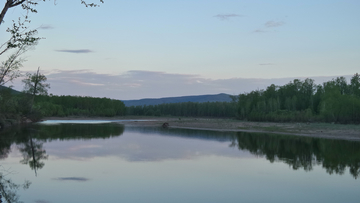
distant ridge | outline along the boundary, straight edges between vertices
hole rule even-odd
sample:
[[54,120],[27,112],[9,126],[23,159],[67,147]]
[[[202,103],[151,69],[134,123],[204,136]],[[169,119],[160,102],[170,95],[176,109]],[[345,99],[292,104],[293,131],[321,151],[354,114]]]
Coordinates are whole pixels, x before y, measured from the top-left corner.
[[0,91],[7,90],[11,90],[9,91],[13,94],[20,94],[21,92],[5,86],[1,86],[0,84]]
[[192,102],[196,102],[200,103],[207,102],[230,102],[233,100],[229,97],[232,95],[222,93],[221,94],[211,95],[205,95],[191,96],[171,97],[162,98],[154,99],[146,98],[148,99],[132,100],[121,100],[124,102],[125,106],[136,106],[151,105],[155,105],[169,103],[173,103]]

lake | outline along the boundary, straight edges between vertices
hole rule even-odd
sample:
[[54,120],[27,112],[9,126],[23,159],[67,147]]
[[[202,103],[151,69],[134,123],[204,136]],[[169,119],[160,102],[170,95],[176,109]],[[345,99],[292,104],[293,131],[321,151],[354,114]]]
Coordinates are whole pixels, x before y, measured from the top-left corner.
[[15,191],[23,202],[42,203],[143,202],[199,203],[240,202],[297,202],[301,203],[308,202],[360,202],[360,142],[259,133],[226,132],[148,127],[127,126],[106,121],[50,121],[0,133],[0,170],[3,179],[10,179],[15,183],[22,184],[26,179],[32,183],[27,190],[19,189]]

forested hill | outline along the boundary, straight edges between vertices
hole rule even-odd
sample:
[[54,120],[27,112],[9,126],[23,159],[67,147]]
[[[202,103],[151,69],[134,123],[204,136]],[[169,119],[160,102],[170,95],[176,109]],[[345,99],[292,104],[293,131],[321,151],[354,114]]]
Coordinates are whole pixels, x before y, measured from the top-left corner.
[[10,92],[10,93],[14,94],[18,94],[22,93],[18,91],[8,87],[2,86],[0,84],[0,91],[5,90],[9,90]]
[[222,94],[212,95],[207,95],[189,96],[175,97],[171,97],[155,99],[150,99],[130,100],[122,100],[127,107],[132,106],[154,105],[169,103],[175,103],[192,102],[196,102],[200,103],[207,102],[231,102],[232,100],[229,94],[220,93]]

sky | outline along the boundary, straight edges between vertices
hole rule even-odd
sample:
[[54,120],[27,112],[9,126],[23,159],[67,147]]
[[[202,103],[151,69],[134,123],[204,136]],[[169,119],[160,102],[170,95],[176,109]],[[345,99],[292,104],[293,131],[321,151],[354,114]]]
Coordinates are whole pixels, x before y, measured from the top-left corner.
[[[39,2],[36,14],[30,13],[31,28],[37,28],[39,37],[43,38],[33,50],[26,52],[22,57],[26,59],[21,70],[25,72],[35,71],[39,67],[47,77],[52,89],[48,92],[57,95],[71,95],[105,97],[124,100],[133,99],[226,93],[235,95],[257,89],[262,89],[271,84],[283,85],[296,78],[314,78],[317,85],[338,76],[350,77],[360,70],[360,11],[360,0],[295,0],[291,1],[283,0],[183,0],[179,1],[169,0],[142,1],[138,0],[107,0],[97,8],[87,8],[78,1],[59,0],[53,1]],[[10,8],[5,17],[5,21],[0,27],[0,43],[9,37],[5,31],[12,21],[25,13],[21,8]],[[21,77],[13,83],[15,89],[22,90]],[[3,62],[5,56],[0,56]]]

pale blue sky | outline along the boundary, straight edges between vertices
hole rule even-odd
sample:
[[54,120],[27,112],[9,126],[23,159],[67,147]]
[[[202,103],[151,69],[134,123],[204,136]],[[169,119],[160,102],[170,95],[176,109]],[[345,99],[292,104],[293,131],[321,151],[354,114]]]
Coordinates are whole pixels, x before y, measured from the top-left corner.
[[[186,76],[211,81],[257,78],[263,79],[351,75],[360,71],[360,11],[360,0],[320,0],[316,1],[256,0],[249,1],[233,0],[163,0],[141,1],[107,0],[98,8],[85,8],[79,1],[57,0],[55,6],[53,1],[39,2],[38,14],[31,14],[33,28],[42,26],[50,29],[38,29],[38,36],[46,38],[40,42],[36,49],[25,54],[27,60],[24,64],[24,71],[36,70],[39,65],[45,74],[73,71],[90,71],[97,83],[89,84],[89,78],[78,78],[77,82],[88,84],[88,88],[92,88],[94,84],[106,88],[107,84],[96,79],[97,73],[102,79],[104,75],[113,76],[130,77],[134,71],[151,74]],[[123,92],[118,95],[107,95],[107,97],[119,98],[123,95],[123,99],[142,98],[141,88],[146,84],[150,84],[145,76],[141,81],[133,81],[139,95],[133,95],[134,92]],[[186,95],[181,86],[170,93],[157,88],[154,97]],[[19,7],[8,12],[0,31],[3,33],[8,23],[22,12]],[[241,86],[226,91],[226,93],[237,94],[243,92],[245,87]],[[59,87],[49,91],[55,94],[66,94],[66,90]],[[180,82],[175,79],[171,81],[164,80],[162,86],[169,86],[171,82]],[[153,97],[147,92],[156,90],[146,86],[147,97]],[[119,89],[126,89],[124,85],[119,81]],[[4,41],[7,37],[2,33],[0,40]],[[191,94],[201,94],[215,91],[203,92],[199,91]]]

